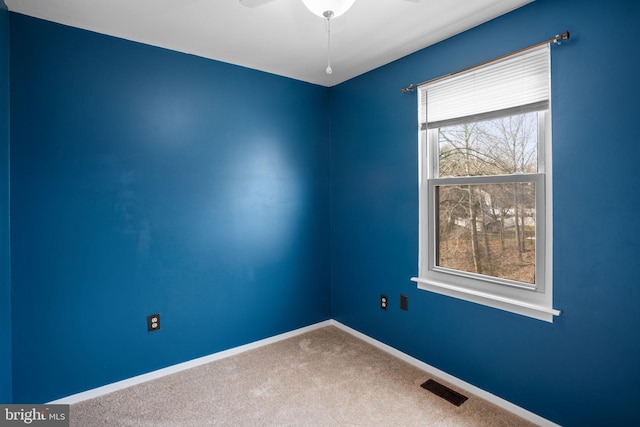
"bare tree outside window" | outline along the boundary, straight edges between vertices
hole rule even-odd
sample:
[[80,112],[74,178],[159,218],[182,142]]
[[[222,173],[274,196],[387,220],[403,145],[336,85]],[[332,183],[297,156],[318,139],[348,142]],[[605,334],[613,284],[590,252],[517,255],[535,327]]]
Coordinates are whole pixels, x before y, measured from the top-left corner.
[[[436,225],[437,229],[436,266],[534,284],[536,256],[535,251],[536,222],[535,183],[510,183],[471,185],[440,185],[436,187]],[[538,173],[537,113],[534,112],[438,128],[438,177],[464,177]]]

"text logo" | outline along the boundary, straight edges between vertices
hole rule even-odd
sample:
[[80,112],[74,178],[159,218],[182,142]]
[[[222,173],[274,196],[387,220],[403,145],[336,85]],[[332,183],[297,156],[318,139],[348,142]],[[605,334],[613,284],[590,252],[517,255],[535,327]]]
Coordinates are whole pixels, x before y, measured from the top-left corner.
[[69,405],[0,405],[0,427],[21,426],[54,427],[69,427]]

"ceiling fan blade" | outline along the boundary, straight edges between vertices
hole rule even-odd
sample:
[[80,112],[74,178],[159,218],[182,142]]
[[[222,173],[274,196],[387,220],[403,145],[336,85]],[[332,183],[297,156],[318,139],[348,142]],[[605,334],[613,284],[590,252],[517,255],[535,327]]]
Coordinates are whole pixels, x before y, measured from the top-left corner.
[[239,0],[240,4],[241,4],[246,7],[253,8],[261,6],[269,3],[275,0]]

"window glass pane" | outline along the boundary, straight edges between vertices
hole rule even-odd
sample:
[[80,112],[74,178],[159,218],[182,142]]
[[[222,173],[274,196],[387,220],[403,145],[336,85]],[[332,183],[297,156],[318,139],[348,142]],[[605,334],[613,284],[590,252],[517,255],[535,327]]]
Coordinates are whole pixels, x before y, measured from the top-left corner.
[[498,175],[538,172],[538,112],[532,112],[487,120],[453,125],[439,128],[438,132],[439,172],[439,177],[456,176],[475,176]]
[[474,273],[531,284],[535,284],[535,267],[536,259],[535,248],[536,224],[535,183],[509,183],[505,184],[471,185],[444,185],[436,186],[436,266]]

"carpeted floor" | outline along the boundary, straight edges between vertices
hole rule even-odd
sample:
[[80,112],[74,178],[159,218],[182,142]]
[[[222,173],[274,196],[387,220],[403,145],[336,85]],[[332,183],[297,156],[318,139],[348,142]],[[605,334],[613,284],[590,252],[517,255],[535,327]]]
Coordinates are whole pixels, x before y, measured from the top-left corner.
[[[329,326],[266,346],[138,385],[93,399],[70,405],[71,427],[110,426],[147,426],[151,427],[178,426],[394,426],[533,426],[529,422],[461,390],[469,399],[458,407],[420,387],[431,375],[372,346],[333,326]],[[435,379],[441,383],[456,389],[442,380]]]

